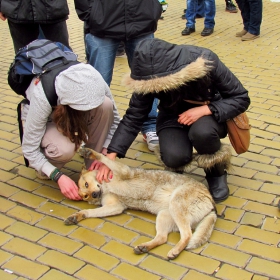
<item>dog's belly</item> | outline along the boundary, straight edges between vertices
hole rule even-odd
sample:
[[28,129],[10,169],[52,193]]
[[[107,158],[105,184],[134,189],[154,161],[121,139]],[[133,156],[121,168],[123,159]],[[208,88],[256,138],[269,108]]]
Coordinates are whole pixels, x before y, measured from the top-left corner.
[[167,209],[169,206],[170,199],[172,194],[172,190],[161,189],[157,189],[150,197],[144,196],[146,197],[135,199],[135,197],[123,196],[119,196],[119,200],[124,204],[125,204],[128,209],[132,209],[144,211],[147,211],[151,213],[156,214],[163,209]]

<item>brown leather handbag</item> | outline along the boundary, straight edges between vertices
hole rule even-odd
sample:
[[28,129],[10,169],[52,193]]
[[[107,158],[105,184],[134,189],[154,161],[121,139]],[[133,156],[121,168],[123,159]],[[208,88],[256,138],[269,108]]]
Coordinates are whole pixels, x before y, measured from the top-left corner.
[[248,149],[250,144],[250,129],[251,127],[249,123],[249,119],[245,112],[243,113],[242,113],[236,117],[227,121],[228,136],[231,143],[233,147],[237,154],[245,153]]
[[[244,153],[249,150],[248,149],[250,144],[250,130],[251,126],[249,123],[249,119],[246,113],[247,112],[244,112],[232,119],[230,119],[226,122],[227,124],[228,136],[232,146],[238,155],[239,154]],[[206,105],[210,104],[210,101],[205,101],[203,102],[191,100],[183,100],[189,103],[202,105]]]

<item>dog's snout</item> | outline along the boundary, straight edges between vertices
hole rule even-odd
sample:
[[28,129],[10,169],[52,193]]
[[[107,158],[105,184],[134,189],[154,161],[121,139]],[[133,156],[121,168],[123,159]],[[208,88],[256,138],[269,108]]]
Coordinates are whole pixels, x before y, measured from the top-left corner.
[[83,200],[88,200],[90,196],[89,195],[89,194],[79,191],[79,195],[81,196]]

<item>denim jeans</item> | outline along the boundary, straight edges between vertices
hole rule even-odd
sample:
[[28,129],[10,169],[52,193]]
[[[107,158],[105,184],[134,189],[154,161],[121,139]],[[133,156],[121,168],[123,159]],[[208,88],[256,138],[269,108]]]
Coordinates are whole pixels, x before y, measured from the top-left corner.
[[198,0],[198,8],[197,6],[196,16],[198,15],[202,17],[206,16],[205,15],[204,0]]
[[254,35],[259,35],[260,33],[260,27],[262,19],[262,0],[236,0],[236,2],[241,12],[241,14],[243,21],[244,29],[248,32]]
[[[214,18],[216,13],[216,9],[215,0],[202,0],[204,3],[204,12],[205,10],[204,17],[205,15],[204,24],[205,28],[214,28],[215,24]],[[195,28],[195,22],[196,24],[195,18],[198,11],[198,0],[187,0],[187,6],[186,17],[187,21],[186,26],[190,28]]]
[[[88,33],[85,36],[85,42],[86,54],[88,62],[91,65],[101,74],[106,83],[110,86],[112,79],[114,64],[117,51],[121,41],[121,39],[103,38],[98,37]],[[147,121],[143,125],[141,132],[144,134],[151,131],[156,131],[156,125],[157,111],[158,99],[155,99],[152,110],[149,114]],[[131,64],[133,53],[137,44],[142,40],[148,38],[154,38],[154,34],[151,34],[125,41],[124,40],[126,54],[127,56],[129,67]]]

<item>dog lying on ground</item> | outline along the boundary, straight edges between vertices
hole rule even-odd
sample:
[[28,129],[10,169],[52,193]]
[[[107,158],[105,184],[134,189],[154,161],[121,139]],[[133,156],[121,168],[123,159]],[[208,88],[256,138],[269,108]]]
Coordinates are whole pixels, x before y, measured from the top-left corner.
[[202,245],[208,241],[213,230],[217,217],[215,206],[214,202],[207,188],[201,183],[187,176],[167,171],[159,170],[147,170],[139,168],[132,168],[119,162],[113,161],[99,153],[87,148],[83,148],[80,152],[85,158],[96,159],[108,166],[113,171],[113,178],[108,184],[104,181],[101,185],[96,179],[96,171],[91,171],[83,170],[78,182],[80,196],[86,201],[92,204],[103,205],[99,208],[86,210],[82,210],[72,215],[65,220],[65,225],[75,224],[84,219],[92,217],[103,217],[115,215],[122,213],[126,209],[135,209],[149,212],[157,215],[156,222],[156,235],[154,239],[148,242],[138,245],[133,249],[136,254],[146,253],[153,248],[167,242],[168,234],[173,231],[180,231],[180,240],[167,254],[168,259],[175,259],[183,249],[194,249]]

